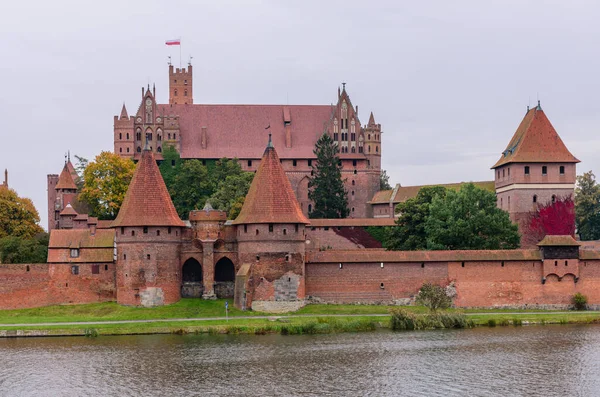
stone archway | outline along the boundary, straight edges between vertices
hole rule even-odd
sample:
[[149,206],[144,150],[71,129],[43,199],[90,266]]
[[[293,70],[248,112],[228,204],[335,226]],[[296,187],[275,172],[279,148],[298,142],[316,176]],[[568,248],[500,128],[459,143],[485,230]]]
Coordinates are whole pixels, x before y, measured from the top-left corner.
[[214,282],[214,289],[215,293],[218,298],[234,298],[235,274],[235,267],[232,261],[226,257],[222,257],[215,265]]
[[182,277],[181,296],[185,298],[201,298],[204,290],[203,281],[202,265],[194,258],[188,258],[185,262],[182,268]]

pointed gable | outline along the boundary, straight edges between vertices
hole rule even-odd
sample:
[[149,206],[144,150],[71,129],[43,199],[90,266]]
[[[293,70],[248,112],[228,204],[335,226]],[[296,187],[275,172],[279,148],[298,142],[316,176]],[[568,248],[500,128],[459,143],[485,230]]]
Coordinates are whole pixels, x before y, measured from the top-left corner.
[[240,213],[233,223],[234,224],[271,223],[291,223],[308,224],[309,222],[302,212],[289,180],[281,166],[280,160],[273,146],[269,141],[251,185]]
[[121,120],[130,118],[128,116],[128,115],[125,104],[124,102],[120,115],[120,118]]
[[136,226],[168,226],[183,227],[184,223],[180,219],[172,202],[152,152],[146,149],[142,153],[133,177],[128,188],[126,195],[116,219],[112,223],[111,227]]
[[373,112],[371,112],[370,115],[368,123],[368,125],[375,125],[375,122]]
[[68,204],[67,204],[65,208],[61,211],[59,215],[62,216],[77,216],[79,215],[70,203]]
[[539,105],[536,108],[529,110],[520,124],[508,145],[503,152],[501,157],[493,167],[493,169],[506,164],[511,163],[545,162],[552,163],[577,163],[580,161],[572,155],[565,145]]
[[59,179],[55,189],[60,189],[77,190],[77,185],[76,185],[72,174],[71,169],[75,172],[72,165],[69,160],[65,165],[59,177]]

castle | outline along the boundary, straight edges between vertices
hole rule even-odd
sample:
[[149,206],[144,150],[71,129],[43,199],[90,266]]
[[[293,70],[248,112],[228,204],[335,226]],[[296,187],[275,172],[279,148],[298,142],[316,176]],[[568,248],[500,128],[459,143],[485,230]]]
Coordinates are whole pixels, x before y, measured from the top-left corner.
[[139,159],[146,140],[157,159],[161,160],[163,147],[170,144],[177,149],[182,159],[199,159],[204,162],[224,158],[237,158],[245,171],[256,171],[261,160],[265,127],[271,132],[273,144],[277,150],[283,167],[299,202],[302,211],[307,217],[313,205],[308,198],[308,180],[316,157],[313,151],[317,140],[324,133],[328,133],[338,145],[343,169],[342,173],[349,200],[350,217],[359,218],[373,217],[371,207],[368,203],[379,188],[379,178],[381,170],[382,140],[381,125],[376,123],[372,112],[366,125],[361,125],[358,113],[358,106],[353,105],[345,86],[338,90],[335,104],[327,105],[207,105],[194,103],[192,65],[180,69],[169,65],[169,104],[157,104],[155,89],[142,89],[141,102],[134,116],[129,116],[124,104],[119,116],[114,116],[114,152],[124,157]]
[[[291,311],[310,301],[345,303],[409,303],[424,282],[454,286],[456,307],[567,307],[574,292],[586,294],[591,305],[600,306],[600,253],[593,247],[582,246],[570,236],[546,236],[537,247],[517,250],[431,251],[386,251],[364,230],[365,226],[393,226],[395,203],[419,190],[400,192],[400,188],[375,194],[367,201],[377,210],[388,211],[387,216],[340,219],[308,219],[290,168],[299,158],[290,157],[290,153],[303,152],[292,144],[299,131],[287,128],[285,107],[255,107],[280,114],[283,125],[271,127],[273,136],[261,144],[262,155],[258,160],[252,152],[260,138],[249,139],[247,146],[229,150],[232,139],[223,142],[224,150],[211,141],[221,133],[206,115],[216,109],[191,103],[191,71],[171,71],[170,105],[155,105],[153,91],[145,90],[142,105],[134,118],[127,117],[125,108],[115,123],[116,150],[137,159],[138,165],[116,220],[102,221],[76,211],[71,204],[77,194],[76,173],[68,160],[60,175],[49,175],[49,215],[53,221],[47,264],[0,265],[0,308],[28,307],[55,304],[112,301],[127,305],[154,306],[173,303],[183,297],[232,298],[237,307],[269,312]],[[529,109],[499,161],[493,166],[498,204],[517,222],[522,222],[529,210],[540,203],[573,193],[577,159],[570,153],[539,106]],[[168,140],[177,142],[179,153],[206,153],[206,158],[237,157],[254,166],[255,175],[239,217],[230,222],[225,213],[207,206],[191,212],[185,222],[178,217],[157,165],[165,132]],[[362,129],[364,150],[342,150],[342,155],[362,154],[361,167],[350,166],[351,174],[378,175],[380,162],[371,163],[364,146],[368,141],[380,160],[380,137],[367,136],[376,126],[372,120]],[[343,89],[337,105],[330,108],[334,128],[329,133],[347,131],[349,120],[358,120]],[[362,147],[352,137],[333,135],[341,147]],[[225,114],[223,124],[243,109],[225,106],[212,115]],[[255,130],[264,131],[263,120],[252,117],[249,111]],[[338,112],[345,109],[349,117],[339,119],[339,129],[335,128]],[[300,108],[289,107],[291,118],[302,114]],[[130,127],[147,135],[128,135]],[[169,116],[166,109],[177,109],[177,115]],[[116,130],[122,121],[127,129]],[[236,132],[237,124],[226,124]],[[304,151],[312,144],[305,140]],[[279,151],[288,155],[280,159]]]

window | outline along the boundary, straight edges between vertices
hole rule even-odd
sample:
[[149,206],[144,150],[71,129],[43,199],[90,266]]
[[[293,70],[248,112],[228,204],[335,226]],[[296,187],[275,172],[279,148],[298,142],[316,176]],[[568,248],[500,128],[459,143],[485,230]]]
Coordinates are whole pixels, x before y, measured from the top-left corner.
[[140,153],[141,151],[141,147],[138,146],[137,148],[137,152]]
[[308,207],[308,213],[310,214],[312,211],[312,204],[309,204]]
[[172,230],[171,232],[171,228],[169,225],[168,230],[168,234],[171,234]]
[[359,146],[359,153],[363,153],[363,147],[361,146]]
[[357,170],[355,170],[352,172],[356,175],[357,174]]
[[108,265],[105,265],[105,271],[108,271]]
[[559,169],[559,171],[560,175],[564,175],[565,173],[565,168],[564,166],[560,166]]
[[339,137],[338,133],[334,133],[333,135],[334,135],[333,139],[334,141],[338,141],[338,137]]
[[376,149],[375,149],[378,154],[378,146],[375,146]]
[[124,229],[125,231],[124,227],[121,227],[120,231],[121,229],[121,235],[124,235],[125,234]]
[[150,260],[151,258],[150,254],[147,254],[147,260]]
[[127,153],[131,152],[130,151],[129,147],[127,147],[126,150]]
[[299,228],[297,223],[296,225],[295,223],[295,232],[298,233]]
[[145,226],[143,228],[143,233],[146,234],[148,233],[148,228],[149,227]]
[[74,275],[78,275],[79,273],[79,266],[72,266],[71,269],[71,273]]
[[368,145],[368,149],[367,152],[370,153],[371,149],[370,145]]
[[122,133],[119,133],[119,139],[122,139]]
[[256,229],[255,234],[258,235],[259,235],[259,231],[260,230]]
[[287,235],[287,231],[284,227],[283,231],[283,235]]
[[171,133],[168,133],[168,140],[172,139],[171,138]]
[[355,133],[351,133],[351,141],[355,141],[356,139],[356,135]]
[[174,96],[178,96],[178,91],[176,88],[174,91]]
[[507,170],[508,175],[510,178],[510,166]]
[[96,264],[94,264],[91,266],[91,270],[92,274],[99,274],[100,272],[100,265]]
[[187,85],[187,80],[184,80],[184,85]]
[[175,167],[176,163],[176,160],[172,159],[171,162],[171,166],[174,167]]
[[175,132],[173,135],[173,139],[176,140],[177,139],[176,136],[177,136]]
[[127,258],[126,254],[123,254],[123,260],[126,260]]
[[525,175],[529,175],[530,173],[530,168],[529,166],[525,166],[524,169],[524,173]]
[[157,148],[157,152],[160,153],[162,152],[162,148],[160,146]]
[[502,177],[505,177],[505,169],[503,169],[502,172]]
[[135,236],[135,232],[133,229],[131,232],[131,236]]
[[542,166],[542,175],[547,175],[547,166]]
[[353,212],[355,212],[355,208],[353,206],[351,210]]
[[294,167],[297,166],[297,160],[294,159],[293,161],[293,165]]
[[357,160],[353,160],[353,166],[356,167],[357,165]]
[[247,225],[244,225],[244,233],[247,233]]
[[26,271],[29,272],[30,271],[30,267],[28,264],[26,267]]
[[309,159],[308,162],[308,166],[311,167],[312,165],[312,160]]
[[130,138],[129,133],[126,134],[126,139],[129,140]]
[[157,236],[160,236],[160,230],[157,230],[156,233]]
[[119,152],[122,153],[122,148],[119,148]]
[[79,249],[70,249],[70,257],[73,258],[78,258],[79,256]]
[[269,232],[272,233],[273,231],[273,224],[269,224]]
[[355,180],[352,180],[351,184],[353,185],[351,186],[355,186]]
[[139,133],[136,133],[136,140],[141,140],[141,132],[137,132]]
[[552,195],[551,202],[554,203],[556,202],[556,196],[554,195]]
[[184,96],[188,97],[187,96],[188,94],[187,90],[184,90]]
[[353,189],[351,192],[352,197],[353,196],[354,196],[355,193]]
[[248,167],[252,167],[252,160],[248,160],[247,163]]
[[533,198],[533,203],[537,203],[537,195],[534,195]]

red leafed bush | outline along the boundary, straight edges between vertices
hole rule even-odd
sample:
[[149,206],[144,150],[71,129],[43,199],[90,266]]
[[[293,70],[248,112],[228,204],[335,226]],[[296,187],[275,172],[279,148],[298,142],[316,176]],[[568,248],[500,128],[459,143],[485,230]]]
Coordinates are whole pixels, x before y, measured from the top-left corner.
[[541,240],[545,235],[575,235],[575,211],[574,202],[570,196],[563,198],[558,198],[553,202],[546,203],[538,206],[537,210],[531,213],[529,218],[528,229],[526,236],[528,242],[535,244]]

